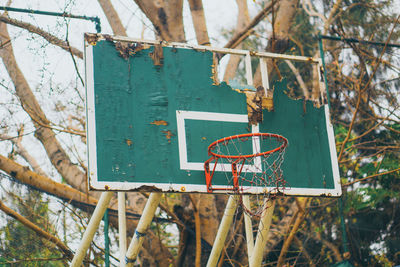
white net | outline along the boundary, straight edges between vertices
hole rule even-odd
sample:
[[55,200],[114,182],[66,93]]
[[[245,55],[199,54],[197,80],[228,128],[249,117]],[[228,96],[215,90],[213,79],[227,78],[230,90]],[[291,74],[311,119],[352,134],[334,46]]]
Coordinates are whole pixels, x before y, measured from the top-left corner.
[[[210,193],[223,190],[229,193],[235,193],[240,195],[240,203],[246,213],[252,216],[260,216],[265,208],[264,199],[276,194],[283,193],[288,186],[283,176],[282,167],[285,151],[288,143],[287,139],[277,134],[259,133],[254,133],[227,137],[214,142],[210,145],[208,150],[211,157],[205,164],[207,184]],[[215,172],[221,172],[225,175],[227,187],[223,187],[213,186],[212,179]],[[244,205],[242,195],[250,193],[251,205]]]

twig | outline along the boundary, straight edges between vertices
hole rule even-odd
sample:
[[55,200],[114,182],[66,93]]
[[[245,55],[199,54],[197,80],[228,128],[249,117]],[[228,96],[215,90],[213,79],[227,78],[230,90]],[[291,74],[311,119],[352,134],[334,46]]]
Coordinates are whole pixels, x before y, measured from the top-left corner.
[[399,171],[400,171],[400,168],[398,168],[396,169],[384,172],[371,175],[363,178],[357,179],[355,180],[342,185],[343,186],[349,186],[355,183],[360,182],[373,178],[384,175]]
[[7,261],[1,263],[10,264],[14,264],[26,262],[34,262],[51,261],[64,261],[68,259],[65,257],[59,257],[57,258],[33,258],[17,260]]
[[282,266],[284,261],[290,245],[294,238],[300,226],[303,222],[305,217],[305,209],[309,201],[309,198],[304,198],[296,203],[298,203],[299,212],[293,227],[283,245],[279,256],[277,265],[278,267]]
[[250,35],[252,31],[253,26],[254,27],[267,15],[274,5],[274,1],[270,3],[269,3],[262,11],[258,13],[248,25],[232,37],[230,41],[223,47],[225,48],[233,48],[237,47],[240,43]]
[[22,28],[30,32],[38,35],[42,37],[50,43],[59,47],[67,51],[71,51],[71,53],[81,59],[83,59],[83,53],[79,49],[72,47],[70,47],[68,43],[51,34],[31,24],[13,19],[5,16],[0,16],[0,21],[14,26]]
[[299,71],[298,70],[294,65],[293,63],[288,60],[285,60],[285,62],[289,67],[295,75],[296,79],[298,82],[303,92],[303,94],[306,100],[307,100],[310,98],[310,94],[308,89],[301,76]]
[[357,114],[359,110],[359,108],[361,101],[361,90],[358,84],[358,96],[356,106],[352,116],[352,118],[347,134],[344,141],[342,142],[340,150],[338,157],[338,162],[340,162],[342,156],[345,148],[346,143],[347,143],[350,138],[351,132],[354,125]]

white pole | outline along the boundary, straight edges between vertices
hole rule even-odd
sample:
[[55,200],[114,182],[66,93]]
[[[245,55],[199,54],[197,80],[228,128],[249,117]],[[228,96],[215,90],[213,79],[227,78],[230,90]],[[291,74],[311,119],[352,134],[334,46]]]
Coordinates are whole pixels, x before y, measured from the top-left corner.
[[261,219],[259,223],[259,227],[255,245],[253,252],[250,258],[249,259],[249,267],[257,267],[261,266],[261,264],[263,256],[263,252],[267,242],[267,237],[270,227],[272,219],[272,217],[275,205],[275,199],[273,199],[269,200],[272,202],[270,207],[266,208],[269,202],[267,198],[266,198],[264,202],[264,211],[263,211]]
[[266,98],[268,95],[269,85],[268,72],[267,65],[264,58],[260,57],[260,69],[262,81],[262,85],[264,88]]
[[126,207],[125,196],[125,192],[118,192],[118,218],[119,238],[119,244],[120,254],[119,258],[120,262],[119,266],[121,267],[125,267],[125,257],[127,245],[126,234]]
[[96,231],[104,214],[113,195],[113,192],[107,191],[102,193],[98,203],[96,207],[90,220],[86,230],[83,236],[79,247],[70,265],[72,267],[80,267],[82,264],[84,258]]
[[216,266],[220,257],[221,252],[224,246],[225,240],[232,222],[234,214],[235,214],[238,203],[238,195],[230,195],[228,201],[224,214],[215,239],[212,250],[207,263],[207,267],[212,267]]
[[251,59],[250,52],[248,52],[245,57],[245,64],[246,76],[247,84],[249,85],[253,85],[253,77],[252,72]]
[[[250,215],[245,212],[244,213],[245,228],[246,234],[247,248],[248,254],[248,256],[249,258],[252,254],[254,247],[254,239],[253,232],[252,223]],[[250,203],[249,196],[247,195],[243,195],[243,203],[246,209],[250,210]]]
[[142,244],[148,228],[154,216],[156,210],[159,204],[162,194],[163,193],[151,193],[142,214],[137,227],[126,254],[126,267],[132,267],[134,262],[136,259]]

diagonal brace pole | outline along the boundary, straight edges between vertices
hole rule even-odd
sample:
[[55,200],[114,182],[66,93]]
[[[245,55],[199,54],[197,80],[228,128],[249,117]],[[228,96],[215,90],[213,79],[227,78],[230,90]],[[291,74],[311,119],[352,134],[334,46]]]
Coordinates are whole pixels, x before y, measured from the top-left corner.
[[238,204],[238,195],[230,195],[228,201],[224,214],[215,239],[212,250],[207,263],[207,267],[212,267],[216,266],[220,257],[228,232],[233,220],[233,215],[234,217]]
[[126,235],[126,209],[125,192],[118,192],[118,220],[119,240],[119,245],[120,253],[119,258],[120,262],[119,266],[121,267],[125,267],[125,258],[127,244]]
[[132,267],[136,259],[145,237],[146,233],[151,222],[154,216],[156,210],[160,202],[162,193],[151,193],[142,214],[128,249],[126,253],[126,267]]
[[[245,225],[245,229],[247,245],[247,249],[249,257],[252,253],[254,248],[254,243],[253,230],[252,225],[251,216],[245,212],[243,213],[244,217]],[[243,202],[244,206],[248,209],[250,209],[250,200],[248,195],[243,195]]]
[[250,257],[249,258],[249,267],[257,267],[261,266],[261,264],[263,256],[263,252],[267,242],[267,237],[270,227],[276,200],[274,198],[270,200],[272,202],[271,206],[267,208],[268,203],[268,199],[266,198],[264,202],[264,210],[261,216],[262,216],[259,225],[258,233],[256,238],[256,242],[252,253]]
[[96,207],[90,220],[86,230],[83,236],[79,247],[69,267],[80,267],[82,264],[85,255],[92,241],[96,231],[112,197],[114,192],[108,191],[102,193],[98,203]]

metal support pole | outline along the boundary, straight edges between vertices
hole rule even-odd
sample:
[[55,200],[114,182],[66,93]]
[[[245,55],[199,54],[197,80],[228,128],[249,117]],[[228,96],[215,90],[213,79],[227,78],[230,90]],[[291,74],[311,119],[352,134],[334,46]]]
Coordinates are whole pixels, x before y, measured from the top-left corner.
[[259,223],[259,227],[255,245],[253,252],[250,258],[249,259],[249,267],[257,267],[261,266],[261,264],[263,256],[263,252],[267,242],[267,237],[270,227],[272,219],[272,217],[275,205],[275,199],[271,199],[272,203],[270,207],[266,208],[268,204],[268,199],[265,199],[264,206],[264,211],[263,211],[261,219]]
[[102,193],[99,201],[96,207],[90,220],[86,230],[83,236],[79,247],[70,265],[72,267],[80,267],[82,264],[85,255],[93,239],[95,233],[112,197],[113,193],[114,192],[108,191]]
[[109,219],[108,210],[107,208],[104,214],[104,231],[105,249],[105,267],[110,267],[110,248],[109,229]]
[[225,241],[230,227],[232,223],[234,214],[235,214],[238,203],[238,195],[230,195],[228,201],[224,214],[215,239],[212,250],[207,263],[207,267],[212,267],[216,266],[220,257],[221,252],[224,246]]
[[322,39],[328,39],[334,41],[346,42],[359,43],[364,44],[381,46],[394,47],[400,48],[400,44],[394,44],[382,42],[377,42],[365,40],[361,40],[354,38],[345,38],[333,36],[319,35],[319,38]]
[[7,12],[16,12],[32,14],[44,15],[51,16],[64,17],[76,19],[82,19],[91,21],[95,23],[95,25],[97,33],[101,33],[101,26],[99,17],[94,17],[79,15],[75,15],[67,13],[52,12],[46,11],[27,9],[17,8],[2,6],[0,6],[0,10],[3,10]]
[[156,210],[158,206],[161,199],[162,193],[151,193],[149,198],[143,211],[142,215],[140,219],[134,235],[132,239],[126,254],[126,267],[132,267],[134,262],[136,259],[145,237],[148,228],[154,216]]
[[[245,229],[246,233],[247,249],[248,253],[248,257],[250,257],[252,254],[254,247],[254,240],[252,223],[250,215],[245,212],[244,213]],[[249,197],[248,195],[244,195],[243,198],[243,203],[245,207],[245,208],[250,209],[250,202]]]
[[[327,71],[325,65],[325,60],[323,47],[322,38],[319,38],[319,44],[318,42],[319,47],[321,62],[323,70],[324,81],[325,89],[328,105],[330,108],[330,98],[328,85],[327,76]],[[321,75],[320,73],[319,75]]]
[[125,257],[127,245],[126,234],[126,207],[125,196],[125,192],[118,192],[118,219],[119,239],[119,244],[120,254],[119,258],[120,262],[119,266],[121,267],[125,267]]

